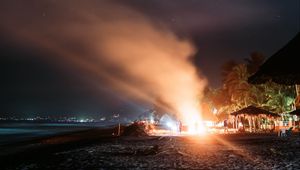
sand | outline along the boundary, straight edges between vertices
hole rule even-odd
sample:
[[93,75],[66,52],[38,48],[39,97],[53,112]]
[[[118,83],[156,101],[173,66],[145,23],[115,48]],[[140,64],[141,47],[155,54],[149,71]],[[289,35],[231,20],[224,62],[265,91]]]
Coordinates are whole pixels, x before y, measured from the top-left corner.
[[32,141],[26,143],[3,146],[0,148],[2,151],[0,155],[1,165],[0,169],[90,169],[193,169],[300,169],[300,138],[299,133],[294,133],[292,137],[278,137],[276,133],[256,134],[237,134],[215,135],[193,137],[187,136],[144,136],[140,137],[130,136],[124,136],[120,137],[111,135],[114,130],[110,129],[95,129],[76,133],[61,135],[49,138],[45,138]]

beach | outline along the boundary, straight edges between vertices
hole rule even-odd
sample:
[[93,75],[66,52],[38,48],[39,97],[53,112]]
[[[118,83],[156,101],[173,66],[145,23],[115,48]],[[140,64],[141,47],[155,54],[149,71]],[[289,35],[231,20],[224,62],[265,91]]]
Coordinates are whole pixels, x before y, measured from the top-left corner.
[[276,133],[261,133],[263,134],[247,133],[214,135],[194,136],[112,136],[112,133],[116,131],[117,127],[113,128],[97,128],[76,132],[41,138],[25,142],[11,144],[1,146],[1,169],[300,169],[300,138],[299,133],[295,133],[290,137],[278,137]]

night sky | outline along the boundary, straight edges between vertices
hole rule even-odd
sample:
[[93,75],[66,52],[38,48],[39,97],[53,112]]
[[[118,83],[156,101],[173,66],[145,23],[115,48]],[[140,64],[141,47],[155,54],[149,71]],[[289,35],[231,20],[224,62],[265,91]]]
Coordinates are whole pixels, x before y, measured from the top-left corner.
[[[0,17],[0,75],[1,79],[0,90],[0,114],[5,112],[57,114],[64,113],[89,114],[109,114],[113,112],[120,112],[133,115],[143,112],[147,108],[147,104],[126,97],[110,88],[106,83],[105,79],[95,81],[96,77],[64,61],[58,62],[56,53],[44,48],[40,48],[38,43],[26,42],[26,37],[19,36],[19,32],[23,32],[23,22],[30,26],[30,20],[22,20],[21,15],[33,17],[31,25],[38,28],[39,25],[33,22],[43,20],[41,28],[50,26],[55,29],[56,23],[48,23],[47,17],[52,15],[51,21],[57,17],[64,17],[64,12],[56,13],[55,9],[60,7],[60,1],[25,1],[5,0],[0,2],[0,11],[3,12]],[[154,0],[150,1],[130,0],[121,0],[113,2],[119,6],[124,6],[140,13],[152,22],[164,25],[180,38],[187,38],[192,41],[197,51],[193,59],[193,63],[201,74],[207,78],[210,86],[215,87],[221,86],[220,68],[223,63],[229,60],[243,61],[251,52],[258,51],[268,56],[276,52],[300,31],[300,0],[275,0],[271,1],[255,0],[242,1],[238,0],[231,1],[215,0],[202,1],[198,0]],[[104,10],[101,1],[78,1],[82,3],[93,2],[93,10],[99,11]],[[68,44],[68,48],[78,49],[81,54],[80,43],[73,42]],[[10,23],[21,26],[10,29]],[[68,6],[71,10],[73,1],[69,1]],[[46,5],[51,2],[52,6]],[[76,17],[73,22],[77,22]],[[20,20],[16,20],[19,16]]]

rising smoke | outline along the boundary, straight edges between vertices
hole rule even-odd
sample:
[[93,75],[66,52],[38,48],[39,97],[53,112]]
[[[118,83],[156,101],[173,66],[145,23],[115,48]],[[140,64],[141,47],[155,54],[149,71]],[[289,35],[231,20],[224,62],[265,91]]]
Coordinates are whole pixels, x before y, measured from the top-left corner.
[[[55,60],[60,63],[76,65],[87,72],[94,79],[105,80],[106,86],[128,97],[145,101],[158,105],[166,110],[179,116],[192,117],[188,114],[195,114],[200,112],[197,102],[201,101],[201,95],[206,82],[204,78],[199,78],[196,69],[190,61],[190,58],[195,54],[196,49],[189,40],[178,37],[164,25],[147,18],[140,13],[127,6],[122,5],[106,1],[89,1],[89,4],[85,1],[36,1],[32,2],[18,1],[11,1],[2,5],[1,25],[1,29],[13,36],[17,40],[27,44],[35,44],[36,47],[46,50],[59,56]],[[14,10],[8,10],[10,5],[18,8]]]

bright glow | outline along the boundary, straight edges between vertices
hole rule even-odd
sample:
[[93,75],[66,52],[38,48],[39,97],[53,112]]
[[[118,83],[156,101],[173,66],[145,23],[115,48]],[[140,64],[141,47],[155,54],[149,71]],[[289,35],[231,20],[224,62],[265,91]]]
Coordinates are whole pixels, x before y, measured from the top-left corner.
[[151,115],[150,120],[151,125],[152,124],[155,123],[154,119]]
[[238,125],[240,129],[241,127],[242,129],[243,125],[240,121]]
[[170,122],[167,122],[167,126],[173,131],[177,131],[177,127],[174,123]]
[[213,114],[217,114],[218,110],[215,108],[213,108]]
[[195,121],[189,124],[188,125],[188,133],[190,134],[197,135],[201,135],[206,134],[206,130],[205,126],[204,126],[202,121]]
[[214,126],[214,122],[212,121],[204,121],[206,127],[213,127]]
[[199,109],[193,105],[189,104],[191,103],[186,103],[182,109],[183,117],[184,117],[184,121],[187,126],[188,130],[188,133],[194,135],[202,135],[206,134],[206,128],[201,118]]
[[217,127],[223,127],[223,122],[219,122],[214,125]]

